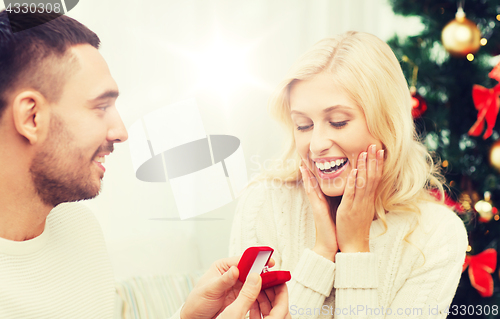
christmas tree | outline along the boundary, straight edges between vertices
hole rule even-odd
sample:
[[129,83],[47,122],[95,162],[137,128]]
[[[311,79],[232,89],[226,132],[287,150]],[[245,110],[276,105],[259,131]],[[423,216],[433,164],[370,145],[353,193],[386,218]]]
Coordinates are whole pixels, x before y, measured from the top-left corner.
[[462,218],[468,232],[469,244],[466,261],[458,289],[450,309],[448,318],[500,318],[500,283],[497,250],[500,233],[500,222],[497,208],[500,203],[500,131],[495,125],[499,108],[500,80],[500,66],[494,68],[495,57],[500,54],[500,0],[469,0],[465,1],[447,0],[390,0],[395,13],[405,16],[418,16],[425,27],[421,34],[402,39],[396,36],[388,42],[399,59],[412,90],[415,123],[422,139],[429,149],[438,157],[448,184],[447,201]]

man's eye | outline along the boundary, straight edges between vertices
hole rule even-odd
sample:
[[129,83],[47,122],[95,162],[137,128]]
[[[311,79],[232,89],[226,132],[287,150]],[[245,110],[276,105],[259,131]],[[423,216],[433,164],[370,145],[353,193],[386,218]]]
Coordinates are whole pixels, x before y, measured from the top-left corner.
[[111,106],[101,106],[103,107],[98,107],[96,108],[105,112],[107,109],[108,108]]

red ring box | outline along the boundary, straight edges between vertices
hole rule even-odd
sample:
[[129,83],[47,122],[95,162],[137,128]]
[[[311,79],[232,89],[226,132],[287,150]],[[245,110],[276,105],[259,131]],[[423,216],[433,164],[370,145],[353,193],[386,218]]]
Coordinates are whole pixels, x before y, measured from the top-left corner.
[[248,275],[252,273],[259,273],[262,279],[262,286],[261,291],[277,285],[285,283],[291,279],[291,275],[289,271],[267,271],[267,265],[274,251],[271,247],[265,246],[258,246],[256,247],[251,247],[245,250],[238,264],[239,274],[239,280],[244,283]]

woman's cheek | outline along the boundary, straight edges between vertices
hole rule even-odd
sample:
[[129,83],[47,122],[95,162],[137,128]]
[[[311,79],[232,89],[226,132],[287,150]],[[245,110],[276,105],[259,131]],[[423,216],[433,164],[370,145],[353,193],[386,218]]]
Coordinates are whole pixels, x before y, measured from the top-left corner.
[[303,159],[307,159],[308,157],[308,150],[309,148],[307,142],[303,137],[295,135],[295,139],[296,149],[299,154]]

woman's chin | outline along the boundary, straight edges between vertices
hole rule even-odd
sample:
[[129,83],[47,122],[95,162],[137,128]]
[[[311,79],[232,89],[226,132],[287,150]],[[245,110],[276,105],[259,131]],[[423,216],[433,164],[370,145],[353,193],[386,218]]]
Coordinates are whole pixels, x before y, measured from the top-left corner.
[[345,180],[341,177],[337,177],[339,178],[331,179],[321,179],[317,178],[320,180],[320,185],[322,192],[326,195],[330,197],[335,197],[342,196],[344,192],[345,186]]
[[339,197],[343,195],[343,191],[339,192],[324,192],[325,195],[329,197]]
[[326,187],[322,185],[321,188],[322,192],[327,196],[331,197],[335,197],[342,196],[344,192],[344,187],[340,188],[334,187]]

